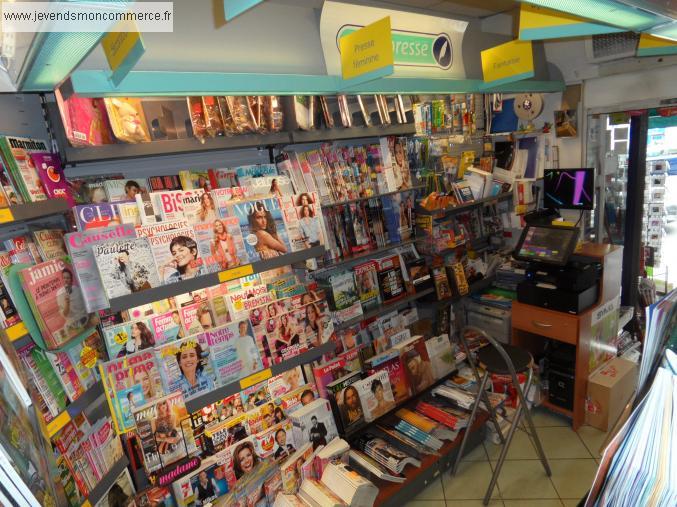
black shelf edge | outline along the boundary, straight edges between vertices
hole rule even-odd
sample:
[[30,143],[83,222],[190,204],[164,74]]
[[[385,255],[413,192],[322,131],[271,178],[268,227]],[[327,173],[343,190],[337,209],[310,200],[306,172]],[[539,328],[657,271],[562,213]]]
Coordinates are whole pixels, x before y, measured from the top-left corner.
[[306,131],[291,131],[291,144],[298,144],[327,141],[372,137],[413,135],[415,132],[415,126],[412,122],[405,124],[387,125],[364,127],[355,127],[343,128],[339,127],[332,129],[321,129]]
[[104,496],[116,481],[118,477],[129,464],[127,457],[123,456],[119,461],[115,463],[94,488],[89,492],[88,499],[91,505],[96,505]]
[[[110,312],[116,312],[166,298],[216,285],[220,283],[220,272],[217,272],[170,284],[163,285],[135,293],[110,299]],[[240,276],[246,276],[293,264],[324,255],[325,246],[318,246],[301,251],[295,252],[270,259],[251,263],[252,270]],[[232,269],[239,269],[244,266],[240,266]],[[221,273],[228,273],[228,269]]]
[[492,196],[476,200],[456,206],[440,210],[426,210],[422,208],[417,208],[416,213],[420,215],[431,215],[435,218],[442,217],[489,203],[504,201],[512,198],[513,192],[505,192],[494,196]]
[[[270,367],[271,372],[271,376],[275,376],[298,366],[307,364],[334,350],[335,346],[334,342],[330,341],[283,362]],[[241,384],[246,378],[217,388],[198,397],[186,401],[186,405],[188,412],[194,412],[210,404],[221,400],[226,397],[241,391],[242,389]],[[256,373],[251,376],[257,375]]]
[[84,393],[78,398],[67,406],[66,410],[72,418],[82,412],[84,412],[98,400],[104,393],[102,381],[99,381],[93,385]]
[[342,266],[350,265],[359,261],[363,261],[375,257],[380,254],[400,247],[404,247],[410,244],[414,244],[424,239],[425,238],[413,238],[400,243],[391,244],[372,250],[366,251],[361,253],[326,265],[311,272],[313,274],[317,274],[332,271]]
[[7,209],[11,212],[12,219],[0,222],[0,225],[3,225],[45,217],[70,211],[70,208],[66,199],[60,198],[52,198],[47,200],[11,206]]
[[354,199],[335,202],[330,204],[325,204],[321,206],[324,209],[345,205],[358,202],[371,200],[403,193],[413,191],[424,189],[426,185],[418,185],[413,187],[405,189],[379,194],[369,197],[362,197]]
[[372,310],[368,311],[357,317],[334,325],[336,330],[344,329],[358,323],[363,321],[403,307],[410,303],[422,298],[427,295],[435,292],[435,288],[433,287],[411,295],[390,304],[382,305]]

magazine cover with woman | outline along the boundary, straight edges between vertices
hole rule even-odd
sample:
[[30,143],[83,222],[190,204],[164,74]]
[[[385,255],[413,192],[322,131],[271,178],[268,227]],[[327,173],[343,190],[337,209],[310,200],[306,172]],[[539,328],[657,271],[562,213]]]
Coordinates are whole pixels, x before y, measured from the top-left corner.
[[238,219],[233,217],[215,219],[209,222],[195,224],[194,229],[198,245],[199,254],[205,261],[208,270],[212,272],[235,267],[248,262],[248,257]]
[[159,346],[155,349],[166,391],[171,392],[181,391],[186,399],[190,399],[200,394],[214,389],[215,385],[212,366],[209,357],[209,348],[203,335],[185,338]]
[[172,283],[209,273],[204,259],[200,257],[195,234],[192,228],[182,229],[172,230],[157,234],[148,238],[159,277],[163,284]]
[[227,384],[238,380],[262,369],[262,363],[253,338],[249,323],[247,319],[226,325],[204,332],[204,338],[209,346],[212,363],[216,376],[221,384]]
[[291,249],[278,198],[268,198],[259,200],[234,203],[231,207],[232,215],[238,218],[244,240],[246,250],[250,261],[271,259],[289,253]]
[[157,361],[152,350],[146,350],[138,353],[125,356],[121,358],[99,363],[99,367],[105,391],[118,434],[133,430],[135,424],[131,411],[135,408],[151,401],[163,394],[161,377]]
[[133,410],[133,416],[136,426],[136,432],[139,438],[143,453],[145,467],[148,473],[152,473],[198,451],[195,445],[189,418],[185,405],[183,396],[179,391],[162,397]]
[[20,278],[29,303],[36,316],[41,331],[46,342],[50,348],[58,348],[78,336],[97,323],[97,319],[94,315],[87,312],[82,292],[70,261],[66,259],[55,259],[24,269],[20,271]]
[[129,240],[111,241],[93,246],[94,257],[101,279],[102,285],[109,299],[126,295],[159,286],[160,282],[149,243],[147,238],[138,238]]
[[104,340],[109,358],[117,358],[125,355],[134,353],[144,349],[151,348],[156,345],[155,335],[149,318],[141,318],[135,320],[110,326],[103,329]]

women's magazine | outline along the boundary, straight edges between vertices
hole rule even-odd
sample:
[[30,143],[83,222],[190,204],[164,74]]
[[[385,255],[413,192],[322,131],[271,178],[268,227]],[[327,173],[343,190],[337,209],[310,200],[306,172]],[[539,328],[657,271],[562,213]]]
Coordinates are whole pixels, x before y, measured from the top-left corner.
[[148,240],[160,279],[163,284],[173,283],[207,273],[207,268],[204,259],[200,257],[195,234],[192,228],[171,230],[153,235]]
[[120,297],[161,285],[155,265],[152,252],[147,238],[138,238],[136,239],[110,241],[93,246],[93,251],[103,287],[108,298]]
[[205,260],[208,271],[212,272],[235,267],[247,263],[249,259],[238,220],[235,216],[215,219],[210,222],[195,224],[194,229],[198,245],[198,251],[201,258]]
[[50,348],[60,347],[81,334],[97,322],[95,317],[88,312],[85,303],[82,292],[69,259],[55,259],[21,270],[19,274],[29,303],[45,340]]
[[173,309],[156,315],[152,315],[149,319],[149,326],[155,338],[155,345],[160,345],[175,340],[179,338],[182,330],[182,326],[179,312]]
[[277,198],[267,198],[254,201],[237,202],[230,205],[229,214],[238,218],[247,253],[250,261],[266,260],[292,252],[289,242],[280,205]]
[[359,381],[354,384],[358,392],[365,420],[370,422],[396,407],[395,401],[387,371],[381,370]]
[[166,391],[170,392],[181,391],[187,400],[195,397],[202,393],[212,390],[215,386],[213,370],[209,356],[209,348],[203,334],[178,340],[156,347],[155,350]]
[[145,350],[99,364],[99,369],[109,405],[113,414],[117,432],[121,434],[132,430],[135,424],[132,415],[132,410],[161,396],[163,392],[160,372],[157,361],[152,350]]
[[102,329],[105,343],[109,358],[116,358],[150,348],[154,347],[156,343],[153,328],[150,323],[150,318],[143,317],[138,319],[117,324]]
[[144,465],[148,473],[153,473],[181,459],[197,452],[190,423],[183,396],[180,392],[175,392],[169,395],[160,397],[133,410],[133,416],[137,434],[143,451]]
[[249,321],[245,319],[240,321],[225,325],[205,332],[204,337],[209,347],[211,359],[216,377],[221,384],[225,384],[236,381],[263,369],[263,365],[254,341],[253,334]]

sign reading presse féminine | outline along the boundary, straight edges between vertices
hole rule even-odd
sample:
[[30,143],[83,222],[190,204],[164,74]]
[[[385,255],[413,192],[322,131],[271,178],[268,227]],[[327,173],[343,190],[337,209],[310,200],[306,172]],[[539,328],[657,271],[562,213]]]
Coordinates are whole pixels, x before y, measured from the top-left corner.
[[534,76],[534,65],[532,45],[531,41],[514,40],[510,42],[482,51],[481,56],[484,84],[498,85],[517,81],[529,78]]
[[393,77],[438,77],[462,79],[466,77],[462,59],[461,42],[468,22],[399,11],[328,1],[324,2],[320,23],[320,34],[328,75],[342,75],[341,40],[360,29],[386,17],[390,17],[391,29],[391,41],[393,57]]
[[345,81],[386,69],[388,73],[392,73],[393,59],[390,18],[386,17],[363,28],[346,35],[340,39],[340,46],[342,70],[342,76]]

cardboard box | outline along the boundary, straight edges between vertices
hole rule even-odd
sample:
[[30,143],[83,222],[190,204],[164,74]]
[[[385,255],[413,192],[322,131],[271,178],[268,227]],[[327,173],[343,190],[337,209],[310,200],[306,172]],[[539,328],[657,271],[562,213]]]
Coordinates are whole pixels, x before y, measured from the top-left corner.
[[603,431],[608,431],[616,421],[635,390],[638,376],[638,369],[635,363],[619,358],[613,358],[589,377],[586,401],[586,423]]

